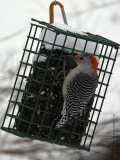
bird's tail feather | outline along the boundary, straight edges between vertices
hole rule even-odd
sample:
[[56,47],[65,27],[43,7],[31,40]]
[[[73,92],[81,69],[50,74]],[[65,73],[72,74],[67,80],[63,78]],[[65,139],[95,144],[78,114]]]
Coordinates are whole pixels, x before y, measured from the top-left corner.
[[66,107],[66,103],[64,101],[63,108],[63,109],[61,113],[62,115],[62,117],[58,123],[57,122],[56,128],[60,128],[64,126],[62,125],[65,125],[68,120],[67,115]]
[[63,115],[59,122],[57,123],[56,128],[60,128],[64,126],[68,120],[67,119],[67,115]]

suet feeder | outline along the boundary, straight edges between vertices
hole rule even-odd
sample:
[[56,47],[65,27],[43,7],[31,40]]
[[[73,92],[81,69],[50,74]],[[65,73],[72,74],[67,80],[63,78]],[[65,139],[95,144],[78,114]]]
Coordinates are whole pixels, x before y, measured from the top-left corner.
[[[22,137],[29,138],[56,144],[84,150],[90,151],[90,147],[94,136],[95,131],[103,104],[109,84],[118,51],[120,45],[110,40],[98,35],[94,35],[90,33],[86,33],[82,34],[76,33],[62,29],[48,23],[32,19],[31,27],[29,32],[23,54],[18,71],[11,95],[6,113],[3,122],[1,129],[12,134]],[[56,129],[55,126],[61,118],[61,113],[63,106],[62,85],[65,77],[69,72],[72,69],[76,66],[75,62],[71,61],[71,59],[65,59],[65,55],[74,53],[75,52],[84,52],[91,53],[95,55],[99,58],[99,65],[97,70],[99,78],[99,82],[95,94],[91,100],[86,108],[86,112],[81,114],[77,119],[71,126],[67,125],[60,129]],[[60,5],[63,15],[65,24],[67,22],[63,10],[63,6]],[[73,45],[67,45],[70,38]],[[55,2],[59,5],[61,2]],[[54,1],[51,6],[53,7]],[[50,21],[54,21],[53,19]]]

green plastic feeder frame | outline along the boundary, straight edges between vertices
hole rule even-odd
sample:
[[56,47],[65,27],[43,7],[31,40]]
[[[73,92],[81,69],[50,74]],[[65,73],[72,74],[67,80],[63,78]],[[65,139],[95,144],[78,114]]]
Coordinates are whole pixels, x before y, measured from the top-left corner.
[[[107,39],[100,36],[87,33],[87,35],[83,35],[77,34],[71,32],[65,31],[47,23],[32,19],[31,27],[24,50],[14,85],[12,91],[7,110],[2,124],[1,129],[12,134],[22,137],[29,138],[56,144],[84,150],[90,151],[91,144],[94,137],[95,130],[98,123],[98,121],[105,97],[112,73],[118,51],[120,45],[119,44]],[[54,128],[61,117],[61,112],[63,105],[62,89],[62,85],[64,80],[64,69],[66,74],[73,68],[77,65],[70,59],[65,60],[65,55],[68,50],[69,53],[78,52],[87,52],[87,48],[88,44],[94,44],[93,53],[94,54],[99,57],[99,64],[98,69],[99,83],[94,96],[91,100],[86,108],[86,112],[84,113],[70,126],[67,124],[61,129]],[[74,39],[73,48],[66,47],[66,43],[67,39],[72,37]],[[54,34],[52,43],[46,40],[47,32],[51,32]],[[64,36],[64,39],[61,45],[57,44],[57,36]],[[77,50],[75,47],[77,42],[80,42],[80,46],[84,44],[83,48]],[[98,47],[99,49],[99,55],[98,52]]]

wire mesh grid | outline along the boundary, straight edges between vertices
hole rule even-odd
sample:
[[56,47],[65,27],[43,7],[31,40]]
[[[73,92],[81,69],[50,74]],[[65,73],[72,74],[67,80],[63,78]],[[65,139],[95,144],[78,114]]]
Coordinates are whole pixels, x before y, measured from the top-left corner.
[[[12,91],[8,106],[3,122],[1,129],[5,131],[21,137],[26,137],[39,140],[75,148],[90,151],[90,148],[98,121],[105,97],[115,62],[119,47],[119,44],[99,36],[88,33],[87,32],[88,36],[76,34],[69,32],[67,32],[50,25],[50,24],[32,19],[35,22],[31,24],[30,32],[27,39],[25,47],[16,78]],[[80,51],[81,52],[86,52],[86,49],[89,42],[94,42],[95,45],[93,53],[99,57],[99,63],[98,70],[99,82],[95,94],[90,101],[86,108],[85,113],[78,117],[74,123],[70,127],[68,124],[61,129],[56,129],[55,126],[61,118],[61,112],[63,105],[62,88],[61,90],[64,79],[64,68],[67,75],[70,70],[76,66],[74,62],[69,59],[65,60],[66,49],[72,52],[71,53]],[[74,37],[74,43],[72,49],[65,46],[67,38]],[[55,36],[50,38],[53,38],[53,42],[51,43],[45,40],[46,35],[47,31],[53,32]],[[80,50],[76,50],[75,47],[78,39],[84,40],[84,47]],[[61,45],[56,43],[58,34],[64,35],[64,40]],[[99,46],[99,55],[95,53],[97,53],[97,49]],[[42,38],[40,38],[41,32],[42,30]],[[47,45],[51,47],[46,48]]]

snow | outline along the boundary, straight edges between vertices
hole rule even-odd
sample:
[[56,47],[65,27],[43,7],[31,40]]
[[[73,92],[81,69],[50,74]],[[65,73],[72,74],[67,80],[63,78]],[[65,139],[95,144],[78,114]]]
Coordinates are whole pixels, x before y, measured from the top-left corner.
[[[43,29],[40,35],[40,40],[44,42],[43,43],[45,46],[45,48],[50,50],[55,49],[62,49],[62,47],[64,51],[69,53],[74,52],[72,53],[77,52],[78,54],[81,53],[83,51],[87,53],[93,54],[94,53],[94,51],[96,55],[99,55],[99,44],[98,46],[95,42],[88,41],[86,46],[86,40],[85,40],[78,38],[76,39],[75,37],[69,36],[67,34],[69,32],[71,32],[77,35],[78,34],[86,36],[88,36],[87,34],[79,30],[81,29],[77,28],[73,28],[65,24],[59,23],[60,22],[56,22],[52,25],[59,29],[66,32],[66,34],[65,36],[64,34],[60,34],[56,35],[56,32],[52,29],[48,28],[47,30],[45,29]],[[33,62],[37,61],[40,62],[46,62],[46,55],[43,54],[39,56],[39,59],[37,54],[33,56]],[[98,56],[97,59],[99,62]],[[97,46],[97,50],[96,48],[96,44]],[[96,53],[95,50],[95,48],[96,50]],[[84,49],[85,47],[85,51]]]
[[60,22],[57,22],[53,23],[53,25],[54,26],[62,30],[72,32],[73,33],[77,33],[81,35],[84,35],[89,36],[87,34],[79,30],[81,29],[77,28],[72,28],[72,27],[65,24],[59,23]]
[[37,61],[38,62],[46,62],[47,58],[45,54],[40,55],[38,59],[38,54],[35,54],[33,57],[33,62]]
[[[62,49],[62,46],[65,52],[71,53],[73,49],[75,50],[73,51],[78,53],[83,51],[87,53],[93,54],[95,52],[96,44],[97,43],[89,41],[88,40],[87,45],[86,44],[86,40],[85,40],[78,38],[77,37],[77,41],[75,37],[69,36],[67,35],[67,31],[77,34],[78,33],[82,35],[83,35],[87,36],[88,35],[80,31],[78,32],[79,29],[75,29],[63,24],[59,23],[54,23],[56,24],[52,24],[54,25],[58,28],[64,31],[66,31],[66,35],[62,34],[60,34],[56,35],[56,32],[53,31],[48,29],[46,32],[46,29],[43,29],[41,34],[40,37],[41,42],[43,39],[43,42],[44,40],[43,45],[44,43],[46,48],[51,50],[52,49]],[[97,46],[96,53],[97,56],[99,53],[99,46]],[[86,49],[85,46],[85,44],[86,45]],[[52,45],[55,44],[54,46]],[[85,51],[84,49],[85,48]]]

